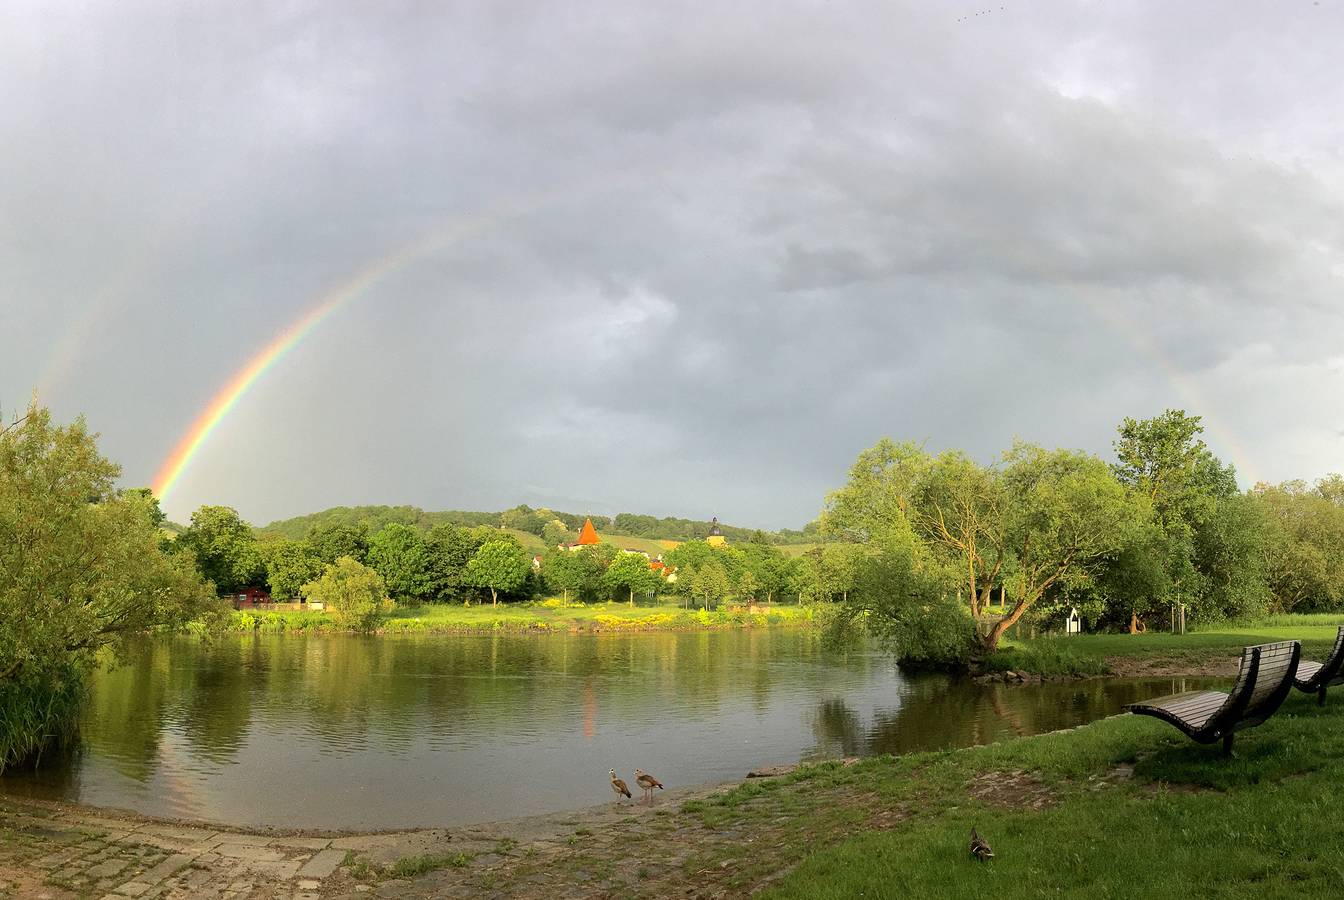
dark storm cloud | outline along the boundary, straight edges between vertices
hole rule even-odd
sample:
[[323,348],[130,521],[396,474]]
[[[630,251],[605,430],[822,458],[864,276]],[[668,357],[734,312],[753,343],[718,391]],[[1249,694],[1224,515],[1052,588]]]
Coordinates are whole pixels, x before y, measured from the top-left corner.
[[141,4],[13,4],[0,13],[0,293],[8,345],[0,363],[0,403],[12,408],[36,384],[61,416],[86,412],[132,483],[145,483],[194,415],[235,369],[329,290],[429,233],[452,235],[341,310],[256,385],[198,456],[168,506],[179,519],[200,502],[230,502],[257,521],[345,502],[408,502],[430,507],[498,507],[516,503],[697,515],[765,525],[801,525],[861,449],[885,434],[992,457],[1016,436],[1106,452],[1118,419],[1182,405],[1210,420],[1210,443],[1250,478],[1312,477],[1338,467],[1344,357],[1338,349],[1344,168],[1333,113],[1344,99],[1333,48],[1344,29],[1338,12],[1300,3],[1272,13],[1256,6],[1031,4],[961,21],[972,8],[881,4],[589,5],[565,10],[542,4]]

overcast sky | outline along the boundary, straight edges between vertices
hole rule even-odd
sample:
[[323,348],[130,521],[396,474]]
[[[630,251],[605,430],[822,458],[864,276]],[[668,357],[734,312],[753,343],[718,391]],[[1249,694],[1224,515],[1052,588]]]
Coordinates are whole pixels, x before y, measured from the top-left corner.
[[148,482],[193,419],[241,366],[329,293],[400,252],[399,259],[260,378],[193,460],[165,506],[180,521],[201,503],[227,503],[256,523],[343,503],[411,503],[427,508],[501,508],[521,502],[595,514],[630,511],[796,528],[812,518],[860,450],[886,435],[992,459],[1016,437],[1108,454],[1118,421],[1177,407],[1205,416],[1208,442],[1249,484],[1344,470],[1344,3],[1117,3],[645,3],[69,2],[10,0],[0,6],[0,399],[7,416],[35,389],[60,419],[84,413],[131,486]]

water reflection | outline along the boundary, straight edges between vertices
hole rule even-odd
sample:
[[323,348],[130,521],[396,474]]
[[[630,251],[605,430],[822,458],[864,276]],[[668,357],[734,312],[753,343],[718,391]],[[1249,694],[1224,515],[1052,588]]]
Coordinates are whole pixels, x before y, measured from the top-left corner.
[[84,749],[39,771],[0,779],[5,791],[241,824],[352,828],[456,824],[586,805],[606,800],[606,770],[645,768],[673,785],[738,778],[752,766],[825,756],[891,753],[974,744],[1065,727],[1118,711],[1123,702],[1173,689],[1169,683],[1092,681],[1038,686],[983,685],[934,677],[903,678],[886,655],[863,647],[829,654],[811,633],[780,630],[655,635],[438,637],[246,636],[203,644],[187,639],[145,641],[122,668],[99,674],[83,727]]

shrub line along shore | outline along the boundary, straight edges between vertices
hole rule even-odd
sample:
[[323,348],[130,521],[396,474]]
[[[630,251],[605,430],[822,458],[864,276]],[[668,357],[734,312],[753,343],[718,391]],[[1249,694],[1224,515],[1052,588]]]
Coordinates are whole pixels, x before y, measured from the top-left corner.
[[[715,610],[687,609],[675,606],[633,607],[618,603],[605,604],[553,606],[542,604],[488,606],[426,605],[419,608],[401,608],[381,620],[375,632],[384,635],[417,633],[455,635],[502,633],[584,633],[686,631],[793,626],[812,627],[824,622],[829,605],[725,606]],[[297,612],[235,611],[227,618],[226,629],[235,632],[295,633],[321,633],[354,631],[341,626],[322,612],[307,611]]]

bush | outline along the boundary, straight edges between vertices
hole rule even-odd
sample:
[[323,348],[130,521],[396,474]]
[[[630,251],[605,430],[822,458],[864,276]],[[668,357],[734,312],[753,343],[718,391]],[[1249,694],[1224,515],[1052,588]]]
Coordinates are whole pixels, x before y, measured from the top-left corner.
[[969,609],[950,595],[945,574],[914,553],[911,547],[898,545],[861,560],[850,602],[844,608],[849,620],[863,622],[870,631],[892,649],[902,667],[932,670],[964,670],[971,665],[978,642]]
[[379,574],[350,557],[344,557],[329,565],[321,578],[304,586],[303,593],[312,601],[322,603],[338,624],[348,625],[363,631],[371,631],[376,627],[380,616],[393,609],[393,603],[388,597],[385,582]]

